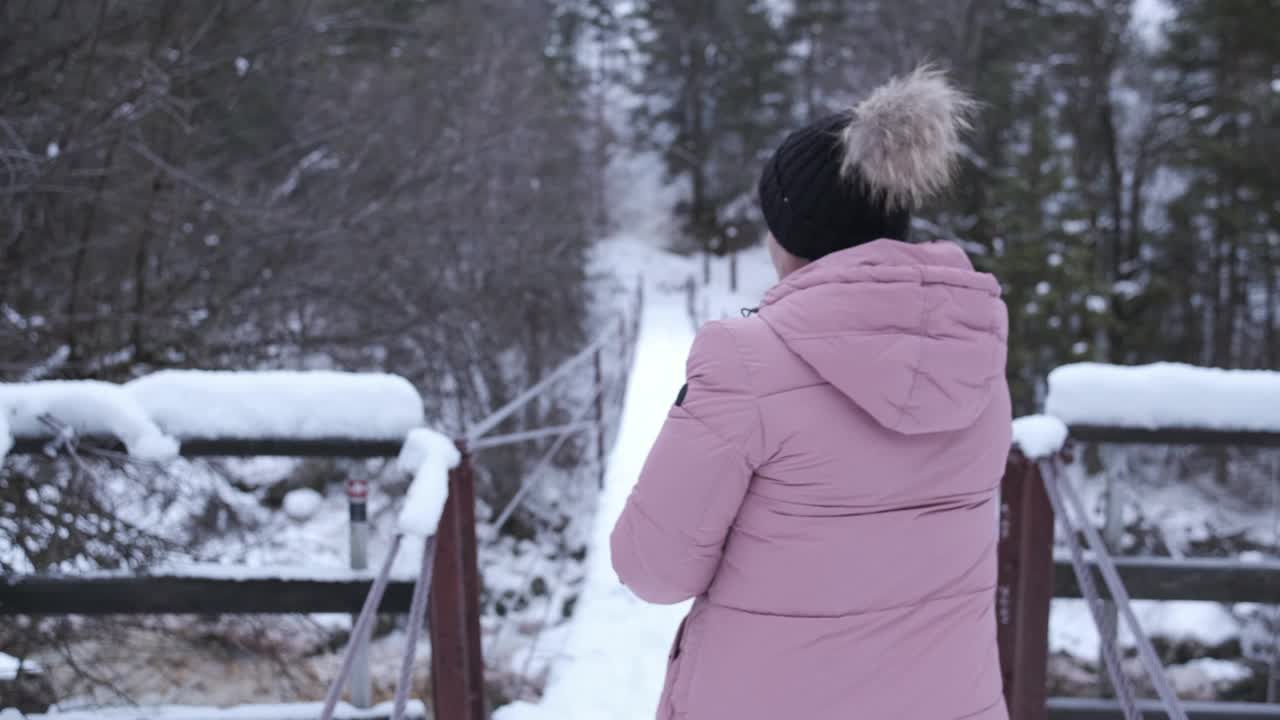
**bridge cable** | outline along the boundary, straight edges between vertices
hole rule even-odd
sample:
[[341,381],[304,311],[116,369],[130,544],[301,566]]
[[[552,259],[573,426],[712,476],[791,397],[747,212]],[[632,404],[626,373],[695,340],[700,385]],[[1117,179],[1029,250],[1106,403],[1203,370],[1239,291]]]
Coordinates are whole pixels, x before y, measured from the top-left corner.
[[[1085,507],[1074,487],[1067,481],[1059,482],[1060,462],[1055,460],[1040,463],[1041,475],[1056,515],[1062,519],[1067,530],[1067,541],[1072,553],[1072,564],[1082,589],[1085,593],[1096,624],[1100,624],[1101,601],[1093,584],[1090,569],[1084,564],[1083,551],[1076,531],[1082,532],[1086,538],[1110,595],[1135,640],[1139,658],[1170,720],[1188,720],[1185,710],[1170,684],[1163,665],[1142,628],[1132,608],[1130,599],[1112,559],[1096,528],[1089,522]],[[1127,682],[1118,662],[1107,662],[1114,683]],[[1063,502],[1064,495],[1075,514],[1076,522],[1072,522]],[[1130,711],[1137,712],[1131,693],[1127,700],[1131,705],[1124,708],[1127,716]],[[1104,650],[1109,643],[1103,641]],[[1121,697],[1122,706],[1127,701]]]

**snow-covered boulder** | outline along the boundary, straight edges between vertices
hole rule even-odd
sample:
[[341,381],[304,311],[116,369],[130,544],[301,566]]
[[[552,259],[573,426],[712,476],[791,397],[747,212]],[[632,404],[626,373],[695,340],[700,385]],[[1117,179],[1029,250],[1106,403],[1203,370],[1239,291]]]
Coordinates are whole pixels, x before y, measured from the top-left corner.
[[16,678],[20,670],[24,673],[35,674],[42,672],[42,668],[36,663],[28,660],[23,662],[16,658],[0,651],[0,680],[12,680]]
[[1180,665],[1167,667],[1167,674],[1175,692],[1184,699],[1212,701],[1218,699],[1222,692],[1250,679],[1254,673],[1249,667],[1241,662],[1211,658],[1199,658]]
[[323,502],[323,496],[318,492],[309,488],[301,488],[293,490],[286,494],[283,500],[283,511],[292,519],[298,521],[304,521],[313,517],[319,509]]

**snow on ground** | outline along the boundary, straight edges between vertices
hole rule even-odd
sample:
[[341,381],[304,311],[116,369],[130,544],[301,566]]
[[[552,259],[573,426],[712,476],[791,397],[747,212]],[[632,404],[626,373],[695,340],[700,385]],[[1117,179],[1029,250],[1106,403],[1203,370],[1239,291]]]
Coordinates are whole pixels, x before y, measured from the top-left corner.
[[40,665],[31,661],[20,662],[18,658],[13,657],[0,651],[0,680],[12,680],[16,678],[20,669],[25,673],[39,673],[41,670]]
[[[608,538],[683,379],[687,354],[694,335],[682,294],[658,290],[655,277],[644,314],[635,363],[627,391],[618,442],[612,451],[605,485],[595,523],[585,585],[558,661],[553,667],[541,704],[518,703],[497,710],[494,720],[648,720],[654,716],[665,672],[667,653],[686,606],[655,606],[642,602],[621,585],[612,569]],[[618,251],[643,253],[643,249],[622,246]]]
[[1280,476],[1280,463],[1268,476],[1257,478],[1263,489],[1251,497],[1239,488],[1222,486],[1216,478],[1185,466],[1192,450],[1181,448],[1112,446],[1098,449],[1104,470],[1097,474],[1090,474],[1080,461],[1066,466],[1066,477],[1077,487],[1093,525],[1100,526],[1105,522],[1107,476],[1111,474],[1122,508],[1122,521],[1128,529],[1122,539],[1122,549],[1127,555],[1155,551],[1138,547],[1134,529],[1141,528],[1159,540],[1173,557],[1204,555],[1221,556],[1235,546],[1250,547],[1253,552],[1271,555],[1274,548],[1280,547],[1280,511],[1273,479]]
[[1046,412],[1070,425],[1105,425],[1149,429],[1186,427],[1254,431],[1280,431],[1280,373],[1268,371],[1225,370],[1170,363],[1133,367],[1082,363],[1060,367],[1050,373]]
[[1250,677],[1252,673],[1248,668],[1240,663],[1236,662],[1205,657],[1207,658],[1197,658],[1185,664],[1203,673],[1212,683],[1229,683],[1242,681]]
[[[1240,635],[1241,623],[1224,604],[1212,602],[1186,601],[1155,601],[1133,600],[1132,607],[1144,632],[1149,636],[1160,636],[1173,641],[1194,640],[1207,646],[1220,645]],[[1052,601],[1050,628],[1050,652],[1061,651],[1085,660],[1097,660],[1099,656],[1100,637],[1084,599],[1057,598]],[[1133,636],[1121,621],[1122,628],[1117,637],[1121,647],[1136,647]]]

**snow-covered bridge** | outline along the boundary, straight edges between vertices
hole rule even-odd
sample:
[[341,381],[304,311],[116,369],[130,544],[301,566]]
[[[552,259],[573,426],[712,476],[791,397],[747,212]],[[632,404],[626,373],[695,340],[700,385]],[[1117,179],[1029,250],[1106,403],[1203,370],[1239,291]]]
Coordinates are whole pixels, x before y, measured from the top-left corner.
[[[1146,601],[1280,602],[1280,562],[1108,556],[1105,541],[1054,556],[1054,520],[1089,538],[1091,518],[1071,510],[1082,498],[1061,457],[1070,437],[1077,443],[1207,443],[1280,447],[1280,383],[1275,374],[1224,372],[1174,366],[1127,369],[1088,365],[1063,368],[1050,379],[1049,416],[1020,420],[1005,482],[998,606],[1007,696],[1014,717],[1067,719],[1147,716],[1205,718],[1280,717],[1280,706],[1179,702],[1144,636]],[[402,457],[405,471],[418,473],[425,489],[448,468],[436,464],[441,449],[414,452],[403,440],[425,424],[416,391],[390,378],[351,378],[362,390],[338,377],[307,389],[282,377],[169,375],[129,387],[85,386],[86,396],[68,387],[0,391],[0,406],[26,408],[8,415],[11,452],[103,452],[103,436],[138,458],[157,460],[177,454],[319,454],[349,457]],[[617,362],[630,368],[617,440],[609,454],[582,595],[542,698],[496,709],[497,720],[647,720],[653,713],[671,636],[684,608],[646,606],[618,583],[610,564],[606,540],[668,407],[693,335],[688,298],[653,282],[643,316],[637,312],[516,401],[529,401],[548,386],[597,363],[604,349],[621,350]],[[162,568],[147,576],[9,577],[0,589],[0,613],[254,612],[357,612],[363,606],[389,612],[418,612],[412,573],[393,573],[383,557],[384,573],[257,569]],[[430,592],[434,700],[426,706],[404,705],[410,714],[435,706],[435,716],[473,720],[485,717],[475,562],[474,513],[465,462],[452,472],[450,504],[434,544]],[[1112,675],[1120,695],[1116,700],[1046,698],[1044,664],[1050,649],[1050,602],[1053,598],[1084,597],[1090,624],[1107,613],[1120,612],[1128,628],[1118,636],[1096,631],[1098,649],[1115,657],[1135,647],[1162,698],[1137,700],[1122,671]],[[594,372],[595,384],[572,422],[552,429],[523,428],[499,437],[483,434],[498,422],[482,422],[469,438],[475,447],[600,430],[598,398],[621,391]],[[442,495],[424,491],[407,519],[438,515]],[[218,712],[156,708],[148,717],[221,717]],[[1235,398],[1205,413],[1202,398]],[[322,715],[323,706],[290,708],[308,718]],[[366,592],[384,580],[368,605]],[[394,705],[371,710],[392,716]],[[435,535],[429,522],[418,535]],[[347,706],[343,717],[362,716]],[[509,417],[518,403],[499,412]]]

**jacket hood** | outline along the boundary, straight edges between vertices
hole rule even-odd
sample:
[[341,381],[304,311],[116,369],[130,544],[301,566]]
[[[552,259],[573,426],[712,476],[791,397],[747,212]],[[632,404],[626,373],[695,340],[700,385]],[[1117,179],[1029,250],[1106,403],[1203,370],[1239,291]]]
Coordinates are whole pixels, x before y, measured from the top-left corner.
[[828,255],[788,276],[765,295],[759,314],[789,348],[820,375],[887,429],[910,435],[960,430],[973,424],[987,406],[1006,370],[1008,321],[998,282],[989,274],[977,272],[960,246],[949,242],[911,244],[890,240],[880,240]]

